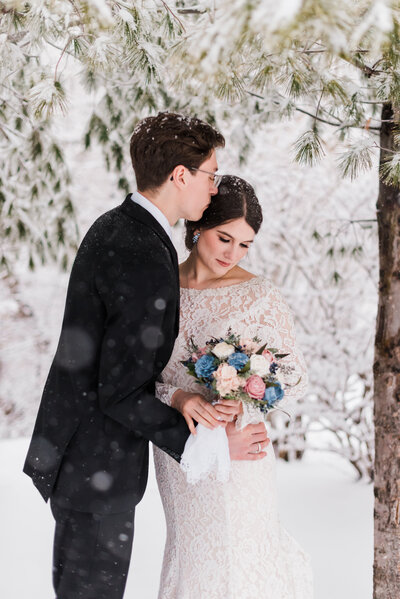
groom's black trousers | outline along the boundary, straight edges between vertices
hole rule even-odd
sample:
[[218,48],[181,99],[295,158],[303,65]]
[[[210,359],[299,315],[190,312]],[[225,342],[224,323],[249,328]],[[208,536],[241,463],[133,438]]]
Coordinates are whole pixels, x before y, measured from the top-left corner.
[[56,521],[53,562],[53,583],[56,594],[56,599],[122,599],[125,589],[131,554],[134,529],[134,509],[126,512],[106,515],[81,512],[61,508],[52,500],[51,507]]

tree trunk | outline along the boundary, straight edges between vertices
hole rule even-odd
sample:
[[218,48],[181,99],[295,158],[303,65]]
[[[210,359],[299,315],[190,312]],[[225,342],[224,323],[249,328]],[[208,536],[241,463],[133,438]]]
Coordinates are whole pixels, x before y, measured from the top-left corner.
[[[379,297],[375,347],[374,372],[375,463],[374,491],[375,499],[374,522],[374,599],[398,599],[400,595],[400,189],[388,186],[380,182],[377,207],[380,265]],[[380,164],[392,155],[387,150],[394,150],[393,123],[382,122]],[[394,112],[391,104],[384,104],[382,111],[382,120],[394,119]]]

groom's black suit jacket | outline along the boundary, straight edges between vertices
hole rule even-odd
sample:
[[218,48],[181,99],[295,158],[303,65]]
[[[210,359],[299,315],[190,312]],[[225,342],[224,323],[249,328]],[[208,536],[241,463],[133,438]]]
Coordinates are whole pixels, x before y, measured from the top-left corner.
[[155,380],[168,362],[179,327],[179,276],[176,252],[166,232],[151,214],[128,198],[121,205],[101,216],[88,231],[78,251],[71,273],[60,340],[44,390],[34,431],[24,468],[46,501],[51,497],[61,506],[88,512],[118,512],[133,508],[141,500],[147,481],[149,439],[179,462],[189,432],[186,423],[179,413],[156,399],[154,395]]

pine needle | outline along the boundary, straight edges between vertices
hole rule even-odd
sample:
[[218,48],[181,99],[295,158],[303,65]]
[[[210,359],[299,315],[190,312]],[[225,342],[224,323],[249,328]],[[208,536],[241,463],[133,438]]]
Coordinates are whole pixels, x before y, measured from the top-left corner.
[[345,153],[339,158],[338,163],[339,170],[340,170],[343,177],[349,177],[352,181],[361,173],[372,168],[373,164],[372,158],[373,156],[371,141],[369,140],[366,142],[360,142],[356,145],[354,145]]
[[393,157],[383,163],[380,168],[380,175],[383,182],[390,186],[395,187],[400,187],[400,153],[393,156]]
[[301,164],[312,166],[322,158],[325,154],[322,145],[322,141],[318,134],[316,128],[314,128],[302,134],[294,144],[295,153],[295,161]]

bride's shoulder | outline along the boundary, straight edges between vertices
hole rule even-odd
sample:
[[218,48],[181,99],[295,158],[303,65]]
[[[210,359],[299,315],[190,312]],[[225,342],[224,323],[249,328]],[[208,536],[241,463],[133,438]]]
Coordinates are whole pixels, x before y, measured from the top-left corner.
[[246,270],[239,266],[236,266],[230,273],[231,278],[236,280],[234,281],[238,283],[243,282],[243,283],[252,281],[253,282],[261,283],[268,280],[264,275],[258,275]]
[[283,295],[279,288],[267,277],[263,275],[254,275],[248,279],[248,285],[250,285],[255,293],[253,298],[268,304],[273,303],[285,301]]
[[281,298],[282,294],[280,290],[267,276],[254,274],[239,267],[238,268],[231,280],[230,284],[234,287],[242,288],[249,292],[249,288],[253,289],[256,295],[265,299],[271,295],[277,298]]
[[238,266],[230,273],[229,280],[229,284],[234,285],[239,285],[242,283],[260,283],[264,278],[263,276],[252,273]]
[[263,275],[255,275],[248,280],[252,285],[252,286],[256,288],[263,297],[266,297],[272,291],[278,290],[277,289],[270,279]]

